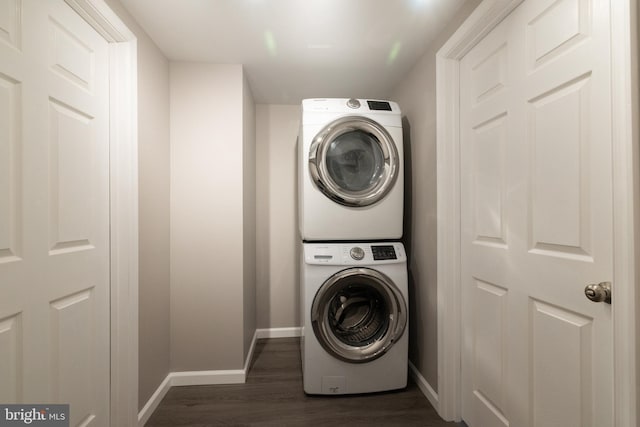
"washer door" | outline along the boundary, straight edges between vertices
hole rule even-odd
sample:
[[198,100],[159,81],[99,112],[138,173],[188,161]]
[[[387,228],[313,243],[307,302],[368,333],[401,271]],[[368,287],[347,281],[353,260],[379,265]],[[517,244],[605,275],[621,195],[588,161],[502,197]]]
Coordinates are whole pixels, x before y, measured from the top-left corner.
[[333,275],[321,286],[314,299],[311,310],[311,319],[314,332],[316,337],[325,350],[335,357],[347,362],[362,363],[374,360],[385,354],[402,335],[405,329],[407,320],[407,308],[402,294],[389,278],[380,272],[369,268],[349,268]]
[[393,186],[397,178],[399,160],[396,146],[386,129],[376,122],[365,117],[355,116],[348,116],[339,119],[326,126],[314,139],[310,147],[309,160],[309,169],[312,180],[318,189],[331,199],[345,206],[356,207],[368,206],[384,198]]

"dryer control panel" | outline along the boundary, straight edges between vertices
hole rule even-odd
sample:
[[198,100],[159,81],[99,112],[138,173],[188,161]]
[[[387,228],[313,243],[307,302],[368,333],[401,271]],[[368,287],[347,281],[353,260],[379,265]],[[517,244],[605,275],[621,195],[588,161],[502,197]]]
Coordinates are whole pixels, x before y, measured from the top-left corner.
[[386,101],[375,101],[367,100],[367,104],[368,104],[370,110],[375,111],[392,111],[392,108],[390,103]]

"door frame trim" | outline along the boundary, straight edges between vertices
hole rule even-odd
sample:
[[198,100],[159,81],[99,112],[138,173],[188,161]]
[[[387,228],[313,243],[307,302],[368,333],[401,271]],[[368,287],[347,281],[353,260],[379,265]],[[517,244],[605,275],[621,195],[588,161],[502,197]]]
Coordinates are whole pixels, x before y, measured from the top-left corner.
[[135,35],[103,0],[64,0],[109,43],[110,121],[110,302],[110,425],[133,426],[138,424],[138,150],[137,127],[137,39]]
[[[616,427],[636,425],[638,402],[636,386],[638,343],[636,336],[638,296],[635,291],[639,284],[636,247],[640,247],[639,229],[640,221],[640,199],[638,185],[640,174],[640,150],[638,142],[638,78],[637,57],[632,53],[638,49],[637,32],[637,10],[633,0],[611,0],[612,98],[612,148],[613,180],[614,264],[613,342],[614,348],[614,414]],[[461,260],[460,163],[459,104],[460,62],[465,55],[524,0],[484,0],[436,54],[437,136],[437,216],[438,372],[438,413],[446,420],[460,421],[462,396],[461,375],[462,333],[461,310]]]

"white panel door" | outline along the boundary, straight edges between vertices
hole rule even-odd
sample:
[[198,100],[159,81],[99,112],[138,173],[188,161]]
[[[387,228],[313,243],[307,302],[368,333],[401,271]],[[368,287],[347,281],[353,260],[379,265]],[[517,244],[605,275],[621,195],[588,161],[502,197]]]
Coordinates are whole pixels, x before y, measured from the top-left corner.
[[609,0],[526,0],[482,40],[461,60],[461,208],[462,214],[461,255],[463,331],[463,418],[470,427],[599,427],[612,425],[612,332],[611,305],[589,302],[584,295],[584,285],[612,280],[613,273],[612,234],[612,199]]
[[0,12],[0,293],[0,403],[70,403],[71,425],[109,425],[110,334],[109,307],[109,124],[108,44],[62,0],[1,0]]

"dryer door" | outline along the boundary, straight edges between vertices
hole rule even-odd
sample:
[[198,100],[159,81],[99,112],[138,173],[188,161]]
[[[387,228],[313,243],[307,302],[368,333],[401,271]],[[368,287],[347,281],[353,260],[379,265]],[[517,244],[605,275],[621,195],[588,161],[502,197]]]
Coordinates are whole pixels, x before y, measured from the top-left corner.
[[349,268],[332,275],[318,290],[311,308],[311,320],[315,336],[326,351],[335,357],[347,362],[362,363],[374,360],[385,354],[404,333],[407,320],[407,308],[402,294],[390,279],[379,271],[367,268]]
[[309,169],[312,180],[318,189],[331,199],[345,206],[356,207],[368,206],[381,200],[391,189],[396,181],[399,168],[398,151],[392,138],[383,126],[369,118],[357,116],[347,116],[333,122],[320,131],[311,144],[309,156]]

